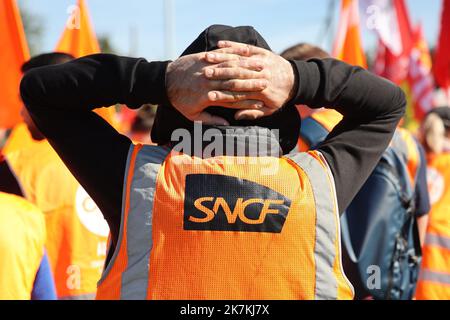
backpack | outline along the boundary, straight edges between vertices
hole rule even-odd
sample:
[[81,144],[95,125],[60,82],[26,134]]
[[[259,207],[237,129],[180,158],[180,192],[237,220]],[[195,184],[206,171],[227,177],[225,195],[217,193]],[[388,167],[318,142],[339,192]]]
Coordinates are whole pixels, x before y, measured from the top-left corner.
[[[415,212],[415,186],[411,185],[409,178],[406,158],[399,148],[392,147],[399,144],[400,134],[396,133],[392,144],[385,152],[373,172],[341,218],[341,230],[343,265],[346,274],[355,289],[355,299],[361,299],[369,297],[379,300],[408,300],[413,298],[418,277],[422,255]],[[312,148],[316,147],[329,133],[312,118],[308,118],[302,125],[301,135]]]
[[343,249],[343,263],[347,276],[355,288],[356,299],[360,299],[370,296],[378,300],[409,300],[413,298],[418,278],[421,260],[421,249],[415,212],[415,204],[414,189],[409,180],[406,164],[394,148],[389,147],[371,175],[341,218],[341,226]]

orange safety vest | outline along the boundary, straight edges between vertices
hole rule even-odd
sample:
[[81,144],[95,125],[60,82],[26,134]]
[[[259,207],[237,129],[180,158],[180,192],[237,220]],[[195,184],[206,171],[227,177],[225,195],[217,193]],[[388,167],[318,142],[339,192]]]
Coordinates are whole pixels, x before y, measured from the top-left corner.
[[430,198],[432,206],[429,216],[429,222],[426,239],[423,248],[423,254],[422,267],[416,292],[416,298],[420,300],[450,300],[450,154],[444,154],[440,155],[430,155],[428,161],[428,172],[427,170]]
[[353,289],[342,271],[339,218],[333,178],[326,162],[319,152],[302,153],[288,157],[231,157],[225,156],[201,159],[161,147],[137,145],[131,147],[127,164],[120,238],[112,259],[106,268],[98,287],[97,299],[211,300],[346,299],[353,299]]
[[67,169],[56,153],[47,142],[44,141],[29,148],[14,152],[6,156],[8,163],[18,179],[26,198],[39,207],[45,215],[47,230],[47,238],[46,247],[55,280],[58,299],[93,299],[95,295],[97,282],[101,276],[106,256],[107,239],[109,228],[101,213],[96,205]]
[[29,300],[33,289],[35,278],[43,257],[46,234],[44,216],[36,207],[24,199],[14,195],[0,192],[0,300]]

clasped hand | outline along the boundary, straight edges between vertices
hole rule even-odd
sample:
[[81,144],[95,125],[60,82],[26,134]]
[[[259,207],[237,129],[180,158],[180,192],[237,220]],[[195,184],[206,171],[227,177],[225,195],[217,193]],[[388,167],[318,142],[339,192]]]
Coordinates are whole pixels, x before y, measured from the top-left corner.
[[229,41],[219,41],[219,50],[189,55],[182,57],[168,65],[166,73],[166,88],[169,99],[173,106],[190,121],[199,121],[211,125],[228,125],[227,121],[204,111],[210,106],[219,106],[236,109],[236,120],[250,120],[271,115],[292,98],[295,88],[295,78],[292,66],[287,60],[265,49]]

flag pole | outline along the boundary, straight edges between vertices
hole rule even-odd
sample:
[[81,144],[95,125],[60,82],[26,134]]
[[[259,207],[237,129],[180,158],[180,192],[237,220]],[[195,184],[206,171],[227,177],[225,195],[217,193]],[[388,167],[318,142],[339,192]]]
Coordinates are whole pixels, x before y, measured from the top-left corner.
[[165,29],[165,56],[169,59],[173,59],[175,55],[175,48],[174,31],[175,27],[174,26],[175,22],[174,11],[174,0],[163,0],[164,4]]

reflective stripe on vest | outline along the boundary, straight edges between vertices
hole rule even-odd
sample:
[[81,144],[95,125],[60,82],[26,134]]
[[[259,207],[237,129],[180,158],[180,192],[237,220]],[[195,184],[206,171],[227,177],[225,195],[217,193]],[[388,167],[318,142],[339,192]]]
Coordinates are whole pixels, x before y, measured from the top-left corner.
[[153,203],[158,172],[162,163],[168,154],[170,150],[149,146],[144,146],[139,152],[139,156],[136,157],[135,168],[133,175],[128,202],[130,205],[127,222],[127,246],[128,266],[122,277],[123,290],[121,292],[121,299],[131,300],[145,299],[147,295],[147,291],[149,271],[149,262],[152,245],[152,225]]
[[[152,245],[152,227],[153,203],[158,172],[162,163],[170,150],[159,147],[137,145],[130,148],[127,161],[126,171],[127,175],[124,182],[124,197],[122,201],[123,206],[122,211],[122,222],[118,244],[126,244],[127,260],[127,264],[126,268],[122,274],[121,281],[120,299],[129,300],[142,300],[146,298],[149,272],[149,262]],[[104,273],[99,283],[100,286],[110,271],[118,256],[114,255]],[[122,239],[124,232],[123,227],[127,228],[126,235],[126,239]],[[125,211],[129,211],[127,217],[125,217]]]
[[437,283],[444,285],[450,285],[450,274],[448,273],[443,273],[432,271],[427,269],[423,269],[421,272],[420,277],[420,281],[425,281]]
[[[168,149],[148,146],[143,147],[138,146],[132,148],[129,153],[124,190],[122,221],[118,245],[113,256],[99,284],[97,299],[141,299],[166,297],[165,291],[172,292],[164,277],[149,278],[160,274],[158,268],[166,265],[160,261],[168,258],[177,251],[153,252],[164,247],[165,239],[170,249],[170,241],[174,241],[173,235],[161,229],[161,220],[166,214],[170,217],[171,206],[158,210],[154,203],[160,206],[165,200],[163,184],[171,179],[167,175],[172,175],[174,167],[167,171],[161,170],[161,165],[165,160],[164,169],[171,162]],[[333,182],[329,168],[319,160],[320,153],[292,155],[289,159],[279,159],[294,172],[293,167],[299,167],[307,177],[312,187],[312,202],[315,208],[315,242],[309,251],[316,269],[310,268],[312,275],[309,279],[295,278],[296,282],[305,283],[312,280],[311,287],[312,299],[335,299],[342,297],[351,299],[351,287],[348,283],[342,284],[343,275],[341,265],[335,261],[340,260],[338,214]],[[175,241],[184,237],[190,238],[200,234],[213,240],[214,232],[190,231],[182,228],[177,230]],[[233,239],[247,239],[244,232],[219,232],[217,236]],[[193,164],[192,173],[202,174],[202,165]],[[196,287],[208,286],[212,285],[204,282],[204,278],[195,283]],[[258,233],[264,235],[262,239],[268,240],[277,235],[268,233]],[[180,266],[180,275],[185,276],[187,267]],[[297,216],[302,212],[291,212],[292,217],[301,222]],[[173,294],[167,294],[168,298],[177,298],[177,291]],[[183,217],[177,209],[174,217]],[[297,291],[289,284],[288,291]],[[182,241],[174,249],[183,247]],[[173,223],[178,225],[181,221],[173,220]],[[227,295],[234,291],[225,289]],[[240,293],[247,291],[249,287],[245,287]],[[171,225],[172,220],[163,220]],[[202,248],[191,248],[196,252]],[[155,190],[159,191],[155,200]],[[177,194],[173,199],[181,199]],[[298,269],[303,266],[298,261]],[[282,274],[280,280],[285,281]],[[155,279],[160,280],[157,285]],[[163,276],[168,276],[166,271]]]
[[315,296],[316,300],[322,300],[337,299],[337,291],[338,285],[333,273],[333,268],[335,256],[335,243],[337,226],[336,225],[336,219],[332,219],[336,216],[337,207],[332,197],[334,190],[329,183],[327,174],[320,165],[318,161],[306,153],[300,153],[289,158],[303,169],[308,176],[312,185],[316,209],[316,242],[314,248],[314,253],[316,265],[316,289]]
[[450,238],[448,237],[441,236],[432,234],[427,234],[426,236],[425,245],[430,246],[434,246],[439,247],[443,249],[450,250]]

